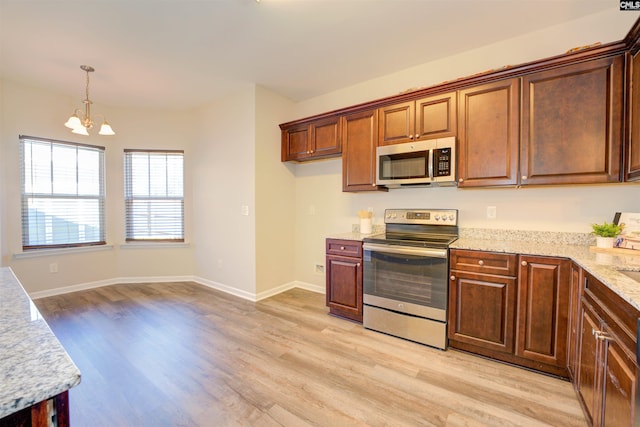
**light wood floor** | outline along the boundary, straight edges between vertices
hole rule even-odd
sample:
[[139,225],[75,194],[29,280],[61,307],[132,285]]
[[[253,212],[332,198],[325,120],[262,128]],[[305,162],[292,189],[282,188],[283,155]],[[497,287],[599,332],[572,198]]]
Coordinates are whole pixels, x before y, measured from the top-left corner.
[[528,425],[583,426],[587,425],[570,383],[453,350],[442,351],[364,329],[361,325],[327,315],[323,295],[295,289],[255,304],[193,283],[117,285],[35,300],[39,309],[82,373],[82,383],[70,391],[71,422],[74,427],[123,426],[412,426],[503,426]]

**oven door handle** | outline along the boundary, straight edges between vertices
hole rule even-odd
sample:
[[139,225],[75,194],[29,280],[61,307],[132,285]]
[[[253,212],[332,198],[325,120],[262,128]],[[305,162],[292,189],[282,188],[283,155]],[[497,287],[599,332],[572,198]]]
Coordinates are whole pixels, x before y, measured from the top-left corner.
[[405,255],[410,255],[437,258],[448,258],[448,250],[446,249],[416,247],[412,247],[392,245],[387,245],[371,243],[365,243],[363,246],[363,250],[368,251],[389,253]]

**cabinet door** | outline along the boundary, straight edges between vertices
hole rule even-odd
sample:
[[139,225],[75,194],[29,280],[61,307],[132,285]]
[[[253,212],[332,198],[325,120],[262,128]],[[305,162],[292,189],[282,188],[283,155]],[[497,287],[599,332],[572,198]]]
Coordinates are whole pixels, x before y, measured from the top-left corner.
[[361,322],[362,322],[362,263],[360,259],[347,257],[342,257],[329,254],[326,258],[326,303],[329,308],[331,313]]
[[628,140],[625,145],[627,151],[626,155],[625,176],[625,180],[630,181],[640,180],[640,50],[630,53],[630,63],[631,79],[629,84],[630,88],[628,92],[627,113],[629,118],[630,128],[630,135]]
[[593,309],[587,302],[582,303],[582,319],[579,367],[579,380],[577,386],[580,395],[583,401],[587,417],[592,421],[593,425],[600,425],[594,421],[598,420],[601,413],[599,406],[601,405],[602,399],[600,395],[601,387],[601,380],[602,364],[601,360],[602,355],[601,342],[595,337],[595,331],[601,330],[602,322]]
[[571,267],[570,292],[569,313],[568,362],[568,368],[570,377],[577,388],[577,380],[579,373],[579,367],[578,363],[579,359],[580,319],[580,314],[581,300],[583,285],[583,274],[582,269],[576,264],[572,262]]
[[459,187],[500,186],[517,184],[520,110],[519,109],[519,79],[513,78],[505,80],[474,87],[460,91],[458,111],[459,129],[459,140],[458,161]]
[[513,352],[515,300],[516,302],[515,278],[467,273],[459,271],[452,271],[450,279],[449,314],[449,339],[473,345],[480,348],[495,351],[509,353]]
[[308,124],[303,124],[282,131],[282,161],[294,161],[304,159],[310,155],[309,151],[310,151],[309,143],[310,137]]
[[378,129],[378,145],[388,145],[414,141],[415,117],[415,101],[410,101],[383,107],[378,109],[379,120]]
[[378,190],[387,191],[386,187],[379,187],[375,184],[376,168],[377,124],[377,109],[351,114],[342,117],[341,127],[343,148],[342,153],[342,165],[343,191],[347,192],[354,191],[369,191]]
[[[605,326],[605,340],[609,341],[604,343],[606,347],[606,366],[604,370],[604,395],[602,423],[603,426],[634,426],[634,419],[637,384],[637,369],[633,360],[629,357],[618,343],[615,336],[610,334]],[[598,425],[595,421],[593,425]]]
[[518,281],[518,301],[517,336],[515,354],[528,359],[563,368],[567,367],[567,341],[570,275],[570,260],[546,257],[520,256],[521,263]]
[[429,139],[449,137],[457,135],[457,92],[449,92],[451,93],[440,94],[421,99],[416,101],[415,135],[415,139]]
[[624,57],[620,56],[590,61],[523,76],[523,125],[520,157],[521,185],[536,184],[599,183],[620,181],[621,152],[623,129],[623,87]]
[[310,127],[311,136],[310,145],[310,155],[314,157],[323,157],[341,153],[341,146],[340,123],[339,117],[331,117],[331,118],[312,123]]

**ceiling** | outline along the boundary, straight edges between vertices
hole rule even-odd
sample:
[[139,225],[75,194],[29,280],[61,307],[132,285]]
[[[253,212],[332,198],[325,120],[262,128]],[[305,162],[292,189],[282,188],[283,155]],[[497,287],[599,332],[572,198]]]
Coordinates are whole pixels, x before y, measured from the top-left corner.
[[204,104],[248,84],[259,84],[296,102],[440,58],[612,8],[618,8],[618,1],[608,0],[260,0],[79,0],[0,0],[0,74],[1,78],[83,98],[85,74],[78,66],[85,63],[97,69],[91,76],[90,97],[101,104],[125,107],[189,108]]

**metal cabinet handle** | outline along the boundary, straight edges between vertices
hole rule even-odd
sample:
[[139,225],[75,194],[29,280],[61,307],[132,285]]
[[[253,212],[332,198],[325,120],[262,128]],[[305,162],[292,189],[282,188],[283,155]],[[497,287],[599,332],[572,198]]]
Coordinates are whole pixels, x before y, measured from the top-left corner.
[[459,180],[457,180],[461,183],[465,181],[464,180],[463,178],[459,178]]
[[483,260],[479,260],[478,263],[481,267],[482,266],[484,265],[484,261]]
[[525,175],[524,175],[520,178],[523,180],[527,180],[528,177]]
[[362,264],[358,263],[356,265],[357,267],[361,267],[359,266]]
[[417,139],[419,139],[420,135],[418,134],[416,134],[415,137]]
[[345,250],[345,247],[343,246],[340,247],[341,250]]
[[455,279],[456,281],[456,277],[453,275],[451,275],[450,278],[450,280],[454,281]]
[[528,262],[527,264],[527,261],[521,261],[521,265],[523,266],[527,266]]
[[598,331],[595,335],[596,339],[598,340],[605,341],[609,341],[613,340],[613,337],[609,334],[603,331]]
[[409,135],[409,139],[413,140],[414,136],[413,138],[413,135]]

